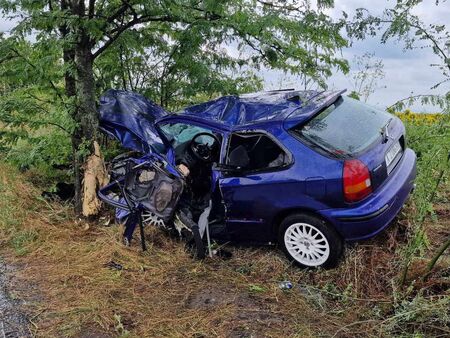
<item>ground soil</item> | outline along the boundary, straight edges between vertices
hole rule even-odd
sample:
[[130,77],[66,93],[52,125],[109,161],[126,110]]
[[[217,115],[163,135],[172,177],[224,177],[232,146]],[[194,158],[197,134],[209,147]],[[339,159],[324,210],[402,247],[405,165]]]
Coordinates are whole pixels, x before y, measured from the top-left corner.
[[0,337],[4,338],[8,338],[31,337],[31,333],[28,326],[29,322],[28,319],[23,311],[23,305],[21,301],[17,299],[13,299],[13,295],[10,293],[11,289],[18,289],[12,287],[10,281],[16,270],[13,266],[6,265],[0,257]]

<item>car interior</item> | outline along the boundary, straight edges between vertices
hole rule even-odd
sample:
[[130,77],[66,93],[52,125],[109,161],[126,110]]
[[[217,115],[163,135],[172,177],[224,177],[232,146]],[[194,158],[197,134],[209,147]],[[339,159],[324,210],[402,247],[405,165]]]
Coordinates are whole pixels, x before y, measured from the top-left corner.
[[231,141],[230,139],[228,156],[226,164],[249,172],[280,167],[289,163],[289,158],[285,151],[274,141],[268,136],[262,133],[248,133],[236,134],[231,135]]

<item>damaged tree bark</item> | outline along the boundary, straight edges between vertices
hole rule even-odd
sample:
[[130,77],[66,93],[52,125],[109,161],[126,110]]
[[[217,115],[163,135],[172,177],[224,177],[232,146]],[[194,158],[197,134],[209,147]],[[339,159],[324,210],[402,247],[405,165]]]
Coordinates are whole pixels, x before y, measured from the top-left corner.
[[94,153],[88,157],[84,167],[83,194],[83,199],[82,212],[84,217],[95,215],[100,211],[101,203],[97,196],[97,189],[103,187],[108,183],[109,179],[100,150],[99,144],[95,140],[94,145]]
[[[75,170],[78,176],[77,180],[81,179],[80,165],[85,158],[84,166],[84,176],[82,214],[85,216],[91,216],[97,214],[100,208],[100,202],[96,193],[98,187],[106,183],[107,178],[103,160],[97,140],[98,120],[95,101],[95,87],[93,69],[93,57],[91,51],[91,41],[83,31],[75,55],[77,71],[77,89],[76,87],[77,103],[75,118],[78,126],[75,132],[75,142],[74,146],[76,167]],[[77,135],[82,135],[82,137],[77,137]]]

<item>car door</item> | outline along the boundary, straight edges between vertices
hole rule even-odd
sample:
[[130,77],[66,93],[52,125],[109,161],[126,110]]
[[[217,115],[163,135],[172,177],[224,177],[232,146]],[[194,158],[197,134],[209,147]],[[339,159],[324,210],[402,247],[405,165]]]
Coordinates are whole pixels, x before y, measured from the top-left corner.
[[[236,240],[262,242],[270,241],[273,236],[271,225],[272,217],[280,207],[277,198],[282,191],[284,185],[288,184],[288,180],[284,174],[292,162],[292,156],[288,150],[270,134],[263,131],[242,132],[235,132],[228,137],[226,155],[223,161],[226,167],[235,167],[237,170],[222,171],[219,181],[220,187],[227,212],[226,227],[232,239]],[[248,163],[245,163],[248,155]]]

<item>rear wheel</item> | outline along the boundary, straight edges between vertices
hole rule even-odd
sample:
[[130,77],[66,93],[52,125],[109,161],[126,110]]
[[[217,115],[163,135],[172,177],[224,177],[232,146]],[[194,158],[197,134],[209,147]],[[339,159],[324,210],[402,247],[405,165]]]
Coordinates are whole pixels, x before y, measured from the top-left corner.
[[343,248],[343,241],[337,232],[327,224],[324,220],[312,215],[299,213],[291,215],[284,219],[280,226],[279,230],[278,241],[287,257],[301,267],[318,267],[331,268],[336,266],[342,254]]

